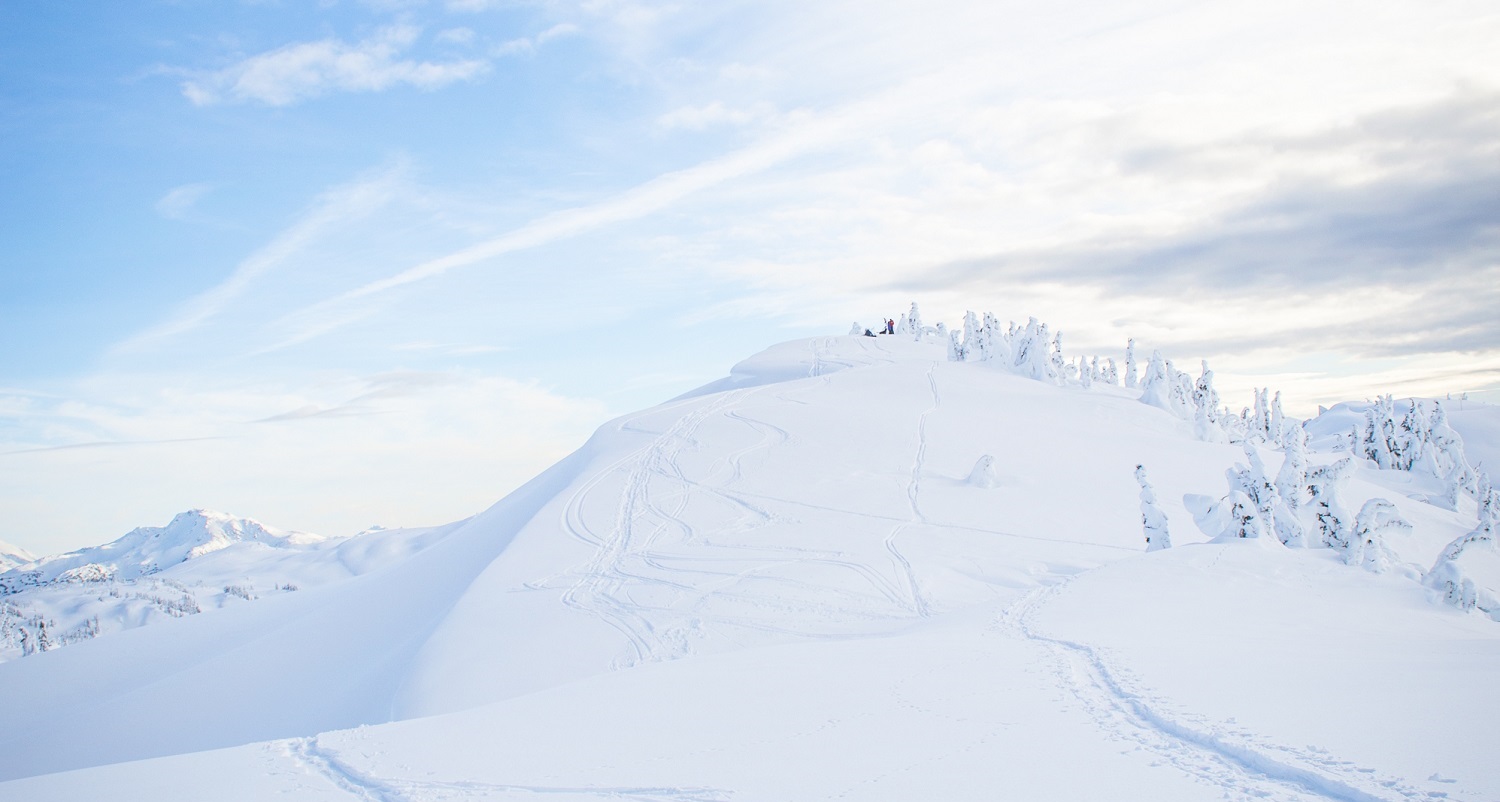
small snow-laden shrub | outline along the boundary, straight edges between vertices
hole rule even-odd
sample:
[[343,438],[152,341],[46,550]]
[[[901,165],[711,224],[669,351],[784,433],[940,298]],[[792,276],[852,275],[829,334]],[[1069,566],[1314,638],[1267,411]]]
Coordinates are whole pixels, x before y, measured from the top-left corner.
[[255,598],[250,587],[243,585],[226,585],[223,592],[228,596],[233,596],[241,598],[248,601]]

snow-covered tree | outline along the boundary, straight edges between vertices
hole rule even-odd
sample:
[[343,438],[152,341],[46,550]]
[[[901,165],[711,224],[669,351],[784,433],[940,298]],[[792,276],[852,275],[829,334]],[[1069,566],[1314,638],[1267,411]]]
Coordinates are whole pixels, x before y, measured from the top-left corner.
[[1118,386],[1120,382],[1119,373],[1115,360],[1112,357],[1107,359],[1103,374],[1103,381],[1108,384]]
[[1358,514],[1349,548],[1344,557],[1346,563],[1352,565],[1358,564],[1375,573],[1387,573],[1398,558],[1386,541],[1386,534],[1392,531],[1409,531],[1412,526],[1400,516],[1399,511],[1391,502],[1381,498],[1372,498],[1365,503]]
[[1239,490],[1233,490],[1228,495],[1227,502],[1229,506],[1230,532],[1234,537],[1248,539],[1253,538],[1270,537],[1264,522],[1260,519],[1256,504],[1248,495]]
[[1294,513],[1300,510],[1307,499],[1308,491],[1306,443],[1306,430],[1299,425],[1286,426],[1286,432],[1283,437],[1283,461],[1275,482],[1276,488],[1281,499],[1288,509]]
[[966,356],[962,342],[960,341],[959,332],[955,330],[948,333],[948,357],[949,361],[961,362],[966,361]]
[[1171,547],[1167,518],[1157,505],[1157,497],[1143,466],[1137,465],[1135,472],[1135,477],[1140,487],[1140,505],[1144,533],[1148,552],[1165,549]]
[[1467,551],[1474,548],[1495,549],[1495,522],[1482,521],[1478,527],[1449,543],[1436,560],[1432,568],[1424,574],[1422,581],[1424,585],[1441,593],[1446,603],[1465,611],[1479,609],[1496,621],[1500,621],[1500,599],[1491,591],[1477,584],[1465,574],[1457,560]]
[[1128,340],[1125,358],[1125,363],[1124,386],[1127,388],[1135,388],[1137,385],[1137,370],[1134,352],[1135,344],[1133,338]]
[[1274,535],[1284,545],[1300,547],[1304,545],[1304,534],[1300,524],[1284,503],[1275,484],[1269,477],[1263,461],[1254,445],[1246,441],[1243,449],[1250,467],[1231,469],[1232,484],[1237,479],[1239,488],[1255,505],[1257,518],[1265,534]]
[[1268,441],[1278,446],[1282,445],[1282,437],[1286,421],[1281,402],[1281,392],[1277,390],[1271,403],[1267,436]]
[[1046,325],[1039,323],[1033,316],[1025,328],[1017,336],[1015,344],[1015,359],[1014,364],[1018,372],[1033,379],[1056,382],[1059,376],[1053,365],[1051,355],[1053,343]]
[[907,317],[907,321],[911,331],[914,340],[921,341],[924,335],[924,328],[917,303],[913,302],[909,313]]
[[849,335],[852,336],[858,336],[863,334],[866,329],[858,322],[856,320],[852,325]]
[[1309,506],[1317,528],[1317,534],[1320,545],[1341,550],[1348,549],[1352,535],[1353,518],[1341,499],[1352,469],[1351,458],[1345,458],[1334,463],[1317,467],[1307,472],[1307,483],[1311,498]]
[[996,466],[997,462],[993,456],[985,454],[977,460],[968,478],[968,483],[972,486],[984,488],[993,488],[999,486],[1000,482]]

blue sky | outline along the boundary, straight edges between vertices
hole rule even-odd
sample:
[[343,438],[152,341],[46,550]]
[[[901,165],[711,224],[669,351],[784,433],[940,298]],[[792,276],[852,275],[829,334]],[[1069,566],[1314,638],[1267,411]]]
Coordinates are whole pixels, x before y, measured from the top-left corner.
[[1251,385],[1284,389],[1295,410],[1376,393],[1494,396],[1500,373],[1500,55],[1500,13],[1491,2],[1100,3],[828,2],[194,2],[4,5],[0,20],[0,538],[42,553],[99,542],[199,505],[325,534],[443,522],[474,513],[576,446],[605,418],[665,399],[724,374],[735,361],[779,339],[843,331],[921,301],[927,318],[956,321],[966,308],[1051,322],[1071,352],[1118,354],[1128,336],[1189,364],[1209,358],[1233,403],[1246,403]]

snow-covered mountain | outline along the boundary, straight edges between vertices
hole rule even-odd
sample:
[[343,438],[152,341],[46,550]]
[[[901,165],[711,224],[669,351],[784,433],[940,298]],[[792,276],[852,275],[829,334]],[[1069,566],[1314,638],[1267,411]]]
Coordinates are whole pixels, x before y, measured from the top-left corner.
[[31,553],[19,547],[4,541],[0,541],[0,572],[7,571],[36,559]]
[[126,581],[157,573],[189,560],[240,544],[255,544],[275,548],[304,548],[326,540],[322,536],[299,532],[285,532],[269,528],[255,521],[197,508],[180,514],[164,527],[139,527],[110,543],[37,560],[6,576],[0,574],[0,586],[8,582],[17,583],[6,588],[13,591],[22,583],[41,584],[57,582],[99,582],[115,579]]
[[[1431,580],[1439,574],[1492,593],[1493,539],[1485,540],[1477,484],[1448,509],[1436,502],[1435,477],[1394,469],[1270,426],[1272,410],[1234,420],[1193,415],[1181,374],[1153,360],[1145,389],[1025,351],[1043,338],[995,338],[983,360],[932,333],[818,338],[773,346],[697,392],[605,424],[582,448],[492,507],[374,569],[161,626],[141,627],[0,664],[8,724],[0,750],[0,799],[94,799],[102,787],[119,799],[619,799],[1086,799],[1487,800],[1500,798],[1500,773],[1489,734],[1500,719],[1500,623]],[[323,542],[301,552],[312,556],[344,547]]]
[[0,573],[0,660],[13,659],[146,625],[156,624],[253,600],[339,581],[402,559],[438,540],[455,526],[409,530],[373,530],[347,539],[274,529],[253,520],[202,509],[182,512],[164,527],[140,527],[107,544],[38,559],[22,554],[26,561]]

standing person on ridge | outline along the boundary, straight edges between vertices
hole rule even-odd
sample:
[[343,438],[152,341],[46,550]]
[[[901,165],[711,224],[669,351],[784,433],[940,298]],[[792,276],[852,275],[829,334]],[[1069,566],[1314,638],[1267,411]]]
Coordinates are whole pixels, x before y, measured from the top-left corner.
[[887,319],[886,324],[886,329],[884,333],[889,334],[894,334],[895,321],[891,319]]

